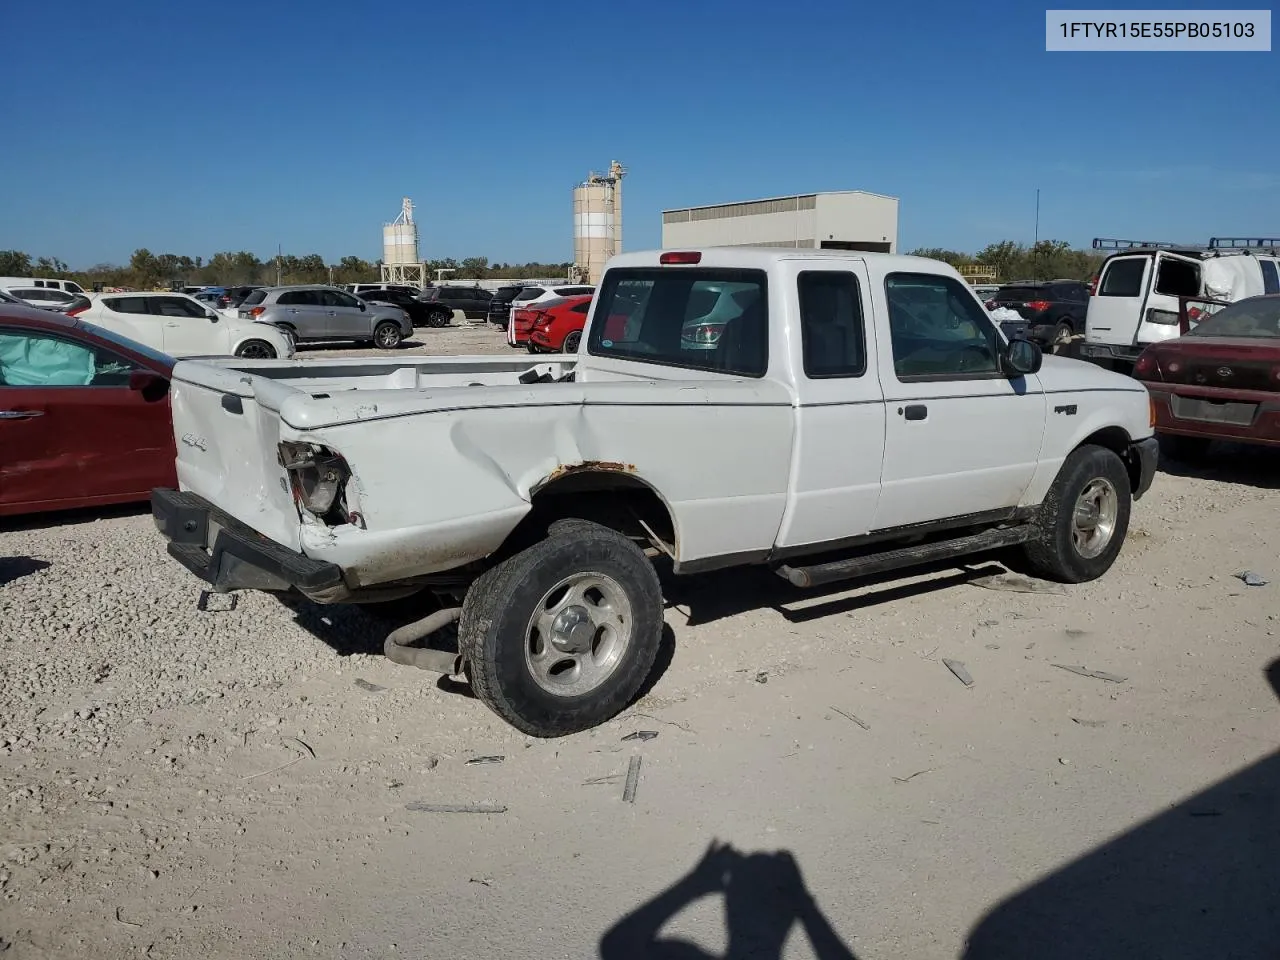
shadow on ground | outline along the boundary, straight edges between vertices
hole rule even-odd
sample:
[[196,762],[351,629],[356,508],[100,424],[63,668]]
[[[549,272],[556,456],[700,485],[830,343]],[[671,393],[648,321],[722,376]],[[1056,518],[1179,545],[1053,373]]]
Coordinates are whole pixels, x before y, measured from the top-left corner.
[[1162,456],[1159,463],[1160,472],[1173,476],[1254,486],[1263,489],[1280,489],[1280,450],[1253,445],[1214,442],[1202,459],[1192,462],[1185,462]]
[[779,960],[794,927],[799,926],[816,960],[857,960],[821,912],[806,886],[795,859],[788,851],[744,854],[727,845],[711,844],[698,864],[677,882],[621,919],[602,936],[599,947],[600,960],[710,960],[714,956],[690,941],[662,936],[662,928],[698,899],[716,894],[723,896],[726,950],[723,956],[732,960],[749,957],[764,960]]
[[49,568],[50,564],[45,561],[25,556],[16,556],[14,557],[0,557],[0,586],[4,586],[21,578]]
[[[1279,751],[1094,850],[997,906],[971,932],[963,960],[1130,960],[1144,957],[1165,960],[1205,960],[1219,958],[1270,960],[1280,956],[1280,755]],[[1280,698],[1280,663],[1277,659],[1265,672],[1273,690]]]
[[19,532],[42,529],[47,527],[86,523],[125,517],[140,516],[151,512],[150,501],[137,503],[28,514],[12,517],[0,518],[0,532]]

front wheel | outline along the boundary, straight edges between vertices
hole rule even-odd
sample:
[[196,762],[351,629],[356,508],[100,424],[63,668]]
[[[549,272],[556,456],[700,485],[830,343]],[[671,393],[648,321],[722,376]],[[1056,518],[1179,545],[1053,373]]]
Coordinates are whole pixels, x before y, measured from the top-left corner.
[[1066,583],[1079,583],[1094,580],[1106,573],[1120,552],[1127,532],[1132,500],[1129,476],[1124,464],[1112,450],[1097,445],[1085,445],[1071,452],[1039,510],[1036,537],[1022,546],[1028,561],[1036,573],[1044,578]]
[[274,359],[278,356],[275,348],[264,340],[251,339],[238,346],[235,352],[236,357],[247,359]]
[[452,321],[452,311],[436,310],[429,314],[427,320],[429,327],[438,328],[448,326]]
[[398,325],[390,321],[383,321],[377,325],[374,331],[374,344],[381,349],[388,350],[397,348],[402,340],[402,335]]
[[631,540],[599,524],[578,521],[555,529],[548,537],[490,569],[473,583],[465,598],[459,626],[459,644],[477,697],[518,730],[536,737],[556,737],[586,730],[605,722],[627,706],[646,679],[657,655],[663,626],[661,585],[651,563]]

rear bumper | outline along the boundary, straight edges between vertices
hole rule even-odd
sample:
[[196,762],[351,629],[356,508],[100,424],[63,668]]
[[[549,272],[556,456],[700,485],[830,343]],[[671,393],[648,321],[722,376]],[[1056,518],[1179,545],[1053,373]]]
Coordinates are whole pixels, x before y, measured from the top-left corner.
[[[1280,396],[1256,391],[1225,391],[1209,388],[1194,388],[1178,389],[1152,382],[1145,382],[1155,408],[1157,432],[1163,433],[1280,447]],[[1179,417],[1174,413],[1173,399],[1175,395],[1197,400],[1205,400],[1215,403],[1256,404],[1256,409],[1250,423],[1234,423]]]
[[306,594],[318,593],[344,585],[342,570],[333,564],[311,559],[258,533],[204,499],[192,493],[158,487],[151,494],[152,514],[157,528],[166,539],[168,552],[192,573],[221,593],[244,589],[287,591],[295,588]]
[[1153,436],[1136,442],[1131,445],[1131,454],[1138,466],[1138,482],[1133,491],[1133,498],[1138,501],[1151,487],[1158,464],[1159,454],[1159,447],[1157,439]]
[[1124,344],[1120,345],[1091,342],[1086,341],[1080,345],[1080,359],[1099,361],[1119,361],[1131,364],[1135,362],[1148,345],[1144,344]]

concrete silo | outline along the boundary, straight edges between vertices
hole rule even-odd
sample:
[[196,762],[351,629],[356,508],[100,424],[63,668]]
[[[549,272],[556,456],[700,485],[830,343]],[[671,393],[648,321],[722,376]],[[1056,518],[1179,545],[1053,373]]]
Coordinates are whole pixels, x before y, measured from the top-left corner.
[[587,179],[573,189],[574,221],[574,271],[587,283],[596,284],[607,261],[622,250],[622,179],[626,173],[621,164],[615,159],[606,175],[591,173]]
[[402,202],[402,211],[394,222],[383,224],[383,252],[381,272],[381,280],[385,283],[405,284],[421,288],[425,287],[424,265],[419,256],[418,242],[419,238],[417,226],[413,218],[413,205],[411,199],[406,197]]

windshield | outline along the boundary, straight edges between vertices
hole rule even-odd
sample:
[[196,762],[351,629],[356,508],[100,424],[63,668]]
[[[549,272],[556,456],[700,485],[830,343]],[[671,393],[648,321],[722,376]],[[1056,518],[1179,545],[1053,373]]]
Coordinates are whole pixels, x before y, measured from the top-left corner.
[[137,341],[101,327],[85,321],[79,321],[82,328],[104,340],[127,349],[138,355],[147,359],[162,369],[167,369],[174,363],[174,359],[163,353]]
[[1233,338],[1280,338],[1280,296],[1269,296],[1234,303],[1209,316],[1188,332],[1186,336]]

